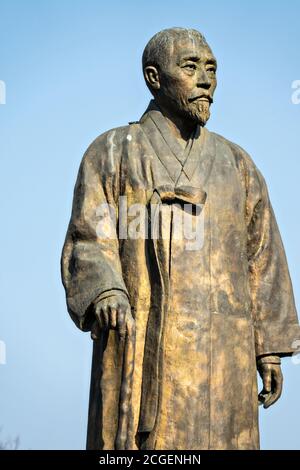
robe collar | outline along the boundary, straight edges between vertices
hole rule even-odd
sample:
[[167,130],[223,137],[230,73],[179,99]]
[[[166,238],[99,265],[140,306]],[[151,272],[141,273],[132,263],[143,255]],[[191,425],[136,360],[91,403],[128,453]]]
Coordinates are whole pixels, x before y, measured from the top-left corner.
[[208,131],[204,128],[198,125],[193,135],[189,140],[185,150],[179,143],[172,133],[166,119],[161,112],[154,100],[151,100],[147,109],[141,118],[140,123],[157,156],[167,171],[173,183],[176,185],[182,174],[186,176],[188,180],[191,180],[196,169],[200,161],[202,156],[208,152],[208,136]]

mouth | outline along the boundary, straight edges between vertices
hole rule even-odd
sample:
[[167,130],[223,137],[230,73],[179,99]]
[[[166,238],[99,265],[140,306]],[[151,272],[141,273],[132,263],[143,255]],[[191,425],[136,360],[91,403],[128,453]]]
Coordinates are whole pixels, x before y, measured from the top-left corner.
[[197,102],[207,102],[211,104],[213,101],[213,99],[208,95],[202,95],[204,94],[189,98],[188,100],[190,103]]

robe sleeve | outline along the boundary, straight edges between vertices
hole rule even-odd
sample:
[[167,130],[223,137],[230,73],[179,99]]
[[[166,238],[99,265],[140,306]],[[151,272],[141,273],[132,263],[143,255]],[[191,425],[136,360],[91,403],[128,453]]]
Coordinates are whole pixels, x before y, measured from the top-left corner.
[[128,296],[127,290],[123,280],[121,264],[119,254],[119,244],[116,227],[118,214],[117,205],[119,194],[119,177],[118,146],[113,141],[114,134],[107,133],[97,139],[86,152],[81,163],[74,192],[72,213],[62,253],[61,262],[62,280],[65,288],[68,310],[76,325],[85,332],[90,330],[94,319],[91,307],[95,298],[108,297],[110,292],[122,292]]
[[247,204],[248,220],[248,243],[247,248],[248,254],[250,289],[255,335],[256,357],[267,354],[275,354],[281,356],[291,355],[296,352],[300,337],[300,328],[298,322],[292,286],[285,253],[280,234],[272,207],[270,202],[266,184],[264,178],[256,168],[251,168],[248,183],[248,200]]

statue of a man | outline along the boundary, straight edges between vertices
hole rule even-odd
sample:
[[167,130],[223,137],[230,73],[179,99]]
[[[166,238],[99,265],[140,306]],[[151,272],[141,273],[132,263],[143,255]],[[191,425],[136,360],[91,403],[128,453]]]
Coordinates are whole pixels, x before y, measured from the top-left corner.
[[[72,214],[62,255],[62,273],[70,316],[81,330],[91,332],[94,342],[87,447],[91,449],[259,449],[258,416],[259,400],[267,408],[279,398],[282,388],[280,358],[293,354],[300,332],[286,257],[263,177],[249,156],[242,148],[205,128],[216,85],[216,59],[202,34],[195,30],[172,28],[157,33],[148,43],[143,53],[143,70],[146,83],[154,98],[140,120],[104,133],[93,142],[84,155],[75,188]],[[262,376],[263,390],[258,396],[256,370]],[[146,208],[137,224],[137,209]],[[195,241],[191,240],[191,232],[196,234]]]

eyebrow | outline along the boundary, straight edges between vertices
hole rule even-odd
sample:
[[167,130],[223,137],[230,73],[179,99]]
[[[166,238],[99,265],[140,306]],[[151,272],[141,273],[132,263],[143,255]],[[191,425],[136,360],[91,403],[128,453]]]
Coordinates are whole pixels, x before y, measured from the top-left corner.
[[[185,61],[190,60],[195,62],[199,62],[201,59],[201,57],[197,56],[186,56],[181,59],[181,61]],[[207,60],[206,59],[206,63],[215,65],[217,68],[217,60],[212,57]]]

